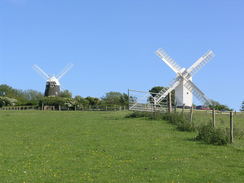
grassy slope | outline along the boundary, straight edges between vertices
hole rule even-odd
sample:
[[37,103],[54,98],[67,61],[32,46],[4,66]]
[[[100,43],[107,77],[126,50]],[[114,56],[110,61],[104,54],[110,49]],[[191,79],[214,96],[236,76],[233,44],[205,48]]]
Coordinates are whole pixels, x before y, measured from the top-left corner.
[[[21,112],[1,111],[0,117],[0,182],[23,182],[27,183],[42,182],[58,183],[65,182],[90,182],[103,183],[112,182],[116,183],[135,182],[141,183],[154,182],[178,182],[195,183],[212,182],[216,183],[221,182],[243,182],[244,178],[244,151],[239,145],[219,146],[206,145],[192,140],[195,135],[194,133],[176,131],[173,126],[163,121],[153,121],[141,119],[128,119],[124,118],[125,112],[43,112],[39,111],[27,112]],[[244,142],[238,141],[237,144],[242,144]]]

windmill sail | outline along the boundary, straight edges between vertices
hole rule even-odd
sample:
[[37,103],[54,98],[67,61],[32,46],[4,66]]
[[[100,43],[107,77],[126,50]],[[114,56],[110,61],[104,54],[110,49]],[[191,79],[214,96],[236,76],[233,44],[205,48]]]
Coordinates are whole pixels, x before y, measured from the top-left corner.
[[175,80],[165,92],[165,90],[161,90],[155,97],[155,100],[157,104],[161,102],[164,98],[168,96],[168,94],[174,90],[175,88],[179,86],[182,81],[182,78],[181,77],[177,77]]
[[205,65],[210,61],[210,59],[214,57],[214,55],[213,51],[208,51],[206,54],[201,57],[188,69],[187,68],[187,72],[191,75],[195,74],[198,71]]
[[158,49],[156,52],[156,53],[162,60],[163,61],[171,68],[174,72],[179,73],[182,68],[166,53],[163,49]]
[[69,72],[72,68],[74,65],[72,64],[68,64],[64,69],[57,77],[58,81],[59,80],[66,74],[68,73],[66,72]]
[[190,91],[193,93],[196,98],[204,104],[211,105],[211,102],[205,94],[193,83],[189,80],[185,83],[185,85],[184,86]]
[[46,80],[50,78],[50,77],[47,73],[42,70],[44,69],[42,69],[38,66],[37,65],[33,65],[33,68],[42,78]]

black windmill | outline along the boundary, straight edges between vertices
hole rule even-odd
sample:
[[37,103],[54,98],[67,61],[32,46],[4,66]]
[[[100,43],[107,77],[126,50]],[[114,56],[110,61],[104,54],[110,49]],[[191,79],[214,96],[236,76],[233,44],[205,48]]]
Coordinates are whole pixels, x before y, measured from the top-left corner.
[[35,65],[33,65],[33,69],[43,77],[44,80],[45,78],[46,84],[44,96],[59,96],[60,92],[60,82],[59,82],[62,77],[73,67],[73,64],[68,64],[61,73],[56,76],[55,75],[51,76],[49,75],[45,72],[39,66]]

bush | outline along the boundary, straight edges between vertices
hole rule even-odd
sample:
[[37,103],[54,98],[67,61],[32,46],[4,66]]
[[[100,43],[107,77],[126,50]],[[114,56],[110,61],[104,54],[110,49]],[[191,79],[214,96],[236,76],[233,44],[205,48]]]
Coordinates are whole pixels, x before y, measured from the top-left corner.
[[58,107],[60,106],[65,107],[70,109],[72,108],[74,109],[77,104],[77,103],[74,99],[70,98],[54,97],[44,97],[43,99],[39,101],[39,106],[41,107],[43,105],[55,106],[56,109],[60,108]]
[[203,141],[208,144],[221,145],[226,145],[229,141],[229,136],[227,135],[225,130],[221,129],[216,129],[209,123],[210,124],[200,126],[198,129],[198,134],[196,138],[196,140],[200,140]]
[[136,118],[147,117],[151,118],[152,114],[148,112],[141,112],[138,111],[134,112],[126,116],[126,118]]
[[195,129],[194,124],[189,121],[190,120],[186,118],[188,117],[180,113],[157,113],[152,116],[153,119],[161,120],[165,120],[177,126],[177,129],[181,131],[194,131]]
[[17,101],[16,99],[7,97],[0,97],[0,107],[7,106],[12,106],[16,105]]
[[183,131],[195,131],[195,127],[193,123],[189,121],[189,119],[184,115],[180,113],[171,113],[169,114],[165,117],[169,119],[167,120],[171,123],[176,125],[178,130]]
[[186,118],[182,117],[183,118],[179,120],[176,125],[177,125],[177,129],[181,130],[182,131],[195,131],[195,128],[194,123],[192,123],[188,120]]

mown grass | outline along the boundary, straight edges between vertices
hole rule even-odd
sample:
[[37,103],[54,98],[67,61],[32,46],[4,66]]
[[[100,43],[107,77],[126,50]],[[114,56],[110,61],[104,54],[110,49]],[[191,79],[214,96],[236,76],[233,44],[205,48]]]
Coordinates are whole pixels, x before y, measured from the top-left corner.
[[18,112],[10,111],[0,111],[0,182],[8,183],[13,182],[38,183],[42,182],[49,183],[89,182],[102,183],[112,182],[116,183],[135,182],[141,183],[154,182],[162,183],[163,182],[197,183],[212,182],[218,183],[227,182],[243,182],[244,178],[244,150],[243,146],[244,142],[242,139],[237,141],[233,145],[219,146],[207,145],[193,140],[196,135],[194,132],[181,132],[176,130],[175,126],[161,120],[148,120],[144,118],[134,119],[124,117],[129,112],[53,112],[31,111]]

